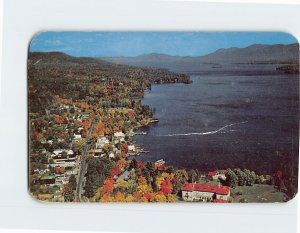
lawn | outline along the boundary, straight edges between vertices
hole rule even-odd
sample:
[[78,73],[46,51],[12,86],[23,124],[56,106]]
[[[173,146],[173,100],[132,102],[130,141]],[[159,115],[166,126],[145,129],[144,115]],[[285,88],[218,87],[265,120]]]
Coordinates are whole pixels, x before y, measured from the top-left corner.
[[234,199],[234,202],[262,203],[266,203],[283,202],[287,200],[287,196],[283,193],[276,190],[274,186],[270,185],[260,184],[256,184],[252,186],[239,186],[231,190],[231,195]]

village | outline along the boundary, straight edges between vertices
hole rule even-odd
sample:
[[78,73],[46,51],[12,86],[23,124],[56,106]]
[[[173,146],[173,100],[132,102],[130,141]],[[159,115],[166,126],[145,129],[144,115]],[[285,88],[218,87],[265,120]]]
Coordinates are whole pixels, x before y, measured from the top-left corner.
[[[45,137],[41,137],[39,141],[43,147],[41,155],[45,157],[47,161],[46,166],[42,169],[34,169],[32,177],[32,186],[42,190],[36,197],[40,200],[65,201],[64,193],[67,185],[73,180],[78,181],[78,177],[85,145],[89,144],[86,159],[97,158],[106,158],[117,162],[122,161],[129,164],[135,156],[137,156],[145,151],[132,143],[133,130],[129,131],[127,135],[121,131],[117,131],[109,135],[104,135],[103,131],[97,132],[97,124],[91,133],[94,136],[88,142],[86,136],[86,131],[92,126],[84,123],[91,122],[91,118],[94,117],[93,111],[82,113],[82,110],[74,105],[64,104],[62,99],[56,97],[57,103],[53,109],[48,110],[49,117],[54,108],[58,108],[60,112],[66,112],[69,117],[59,116],[55,116],[55,121],[50,123],[65,130],[58,137],[47,141]],[[219,185],[190,183],[186,182],[181,188],[182,196],[176,196],[176,200],[189,201],[228,202],[230,195],[230,187]],[[123,181],[125,182],[129,180],[133,171],[121,166],[119,170],[114,173],[112,178],[117,182]],[[225,175],[226,171],[217,171],[215,172],[209,172],[206,176],[211,180],[226,179]],[[164,160],[159,160],[154,163],[154,168],[161,172],[167,170]],[[67,143],[64,138],[70,134],[71,130],[72,136]],[[73,122],[77,122],[77,127],[72,129]],[[70,109],[74,109],[74,114],[70,114]],[[53,150],[46,150],[52,146]],[[138,161],[139,165],[142,166],[142,162]],[[54,148],[53,146],[58,147],[59,144],[62,147]]]

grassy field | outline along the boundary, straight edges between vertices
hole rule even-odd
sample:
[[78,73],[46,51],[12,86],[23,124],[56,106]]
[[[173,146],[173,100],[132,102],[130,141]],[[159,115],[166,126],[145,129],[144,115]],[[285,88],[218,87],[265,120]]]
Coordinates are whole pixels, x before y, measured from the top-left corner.
[[[233,198],[233,202],[237,203],[241,202],[254,203],[265,203],[284,202],[288,199],[287,195],[282,192],[279,192],[275,187],[271,185],[261,184],[255,184],[252,186],[239,186],[231,189],[231,197]],[[205,183],[213,185],[217,185],[219,184],[218,180],[208,180],[204,178],[200,178],[202,179],[199,179],[199,183]]]
[[271,185],[260,184],[256,184],[252,186],[239,186],[231,190],[231,196],[233,197],[234,201],[234,202],[263,203],[267,203],[282,202],[286,201],[287,197],[284,193],[278,191]]

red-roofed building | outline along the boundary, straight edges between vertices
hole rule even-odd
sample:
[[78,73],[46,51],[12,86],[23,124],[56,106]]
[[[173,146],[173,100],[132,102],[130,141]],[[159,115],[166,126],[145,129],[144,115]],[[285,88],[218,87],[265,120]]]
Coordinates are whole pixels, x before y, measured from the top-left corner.
[[211,172],[210,173],[209,171],[208,176],[213,177],[217,175],[217,172],[215,171]]
[[230,187],[226,186],[218,186],[207,184],[198,184],[186,183],[181,189],[182,193],[182,197],[184,201],[194,201],[211,202],[217,199],[222,200],[228,201],[228,199],[230,196]]
[[218,170],[214,171],[208,172],[208,176],[215,180],[220,178],[221,179],[225,180],[226,179],[226,175],[224,174],[226,174],[226,170]]
[[57,166],[59,167],[55,167],[55,173],[58,174],[64,174],[65,172],[65,167],[61,167]]

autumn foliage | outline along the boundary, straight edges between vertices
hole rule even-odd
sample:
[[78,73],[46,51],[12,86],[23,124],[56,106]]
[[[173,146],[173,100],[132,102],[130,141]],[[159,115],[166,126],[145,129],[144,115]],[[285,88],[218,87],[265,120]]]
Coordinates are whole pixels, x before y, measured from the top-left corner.
[[124,202],[125,200],[125,196],[122,192],[118,191],[115,196],[115,201],[118,202]]
[[114,189],[114,184],[115,182],[113,178],[109,178],[104,181],[103,189],[103,193],[106,194],[112,193]]
[[95,137],[99,136],[103,136],[105,131],[105,127],[103,123],[101,122],[99,123],[94,126],[93,135]]
[[119,161],[118,159],[117,165],[118,163],[118,167],[122,170],[125,168],[126,164],[126,160],[124,159],[120,159]]
[[164,195],[171,194],[173,189],[173,186],[170,180],[166,179],[161,183],[161,190]]
[[114,166],[112,169],[111,174],[112,172],[112,176],[118,176],[121,172],[121,170],[119,166]]

